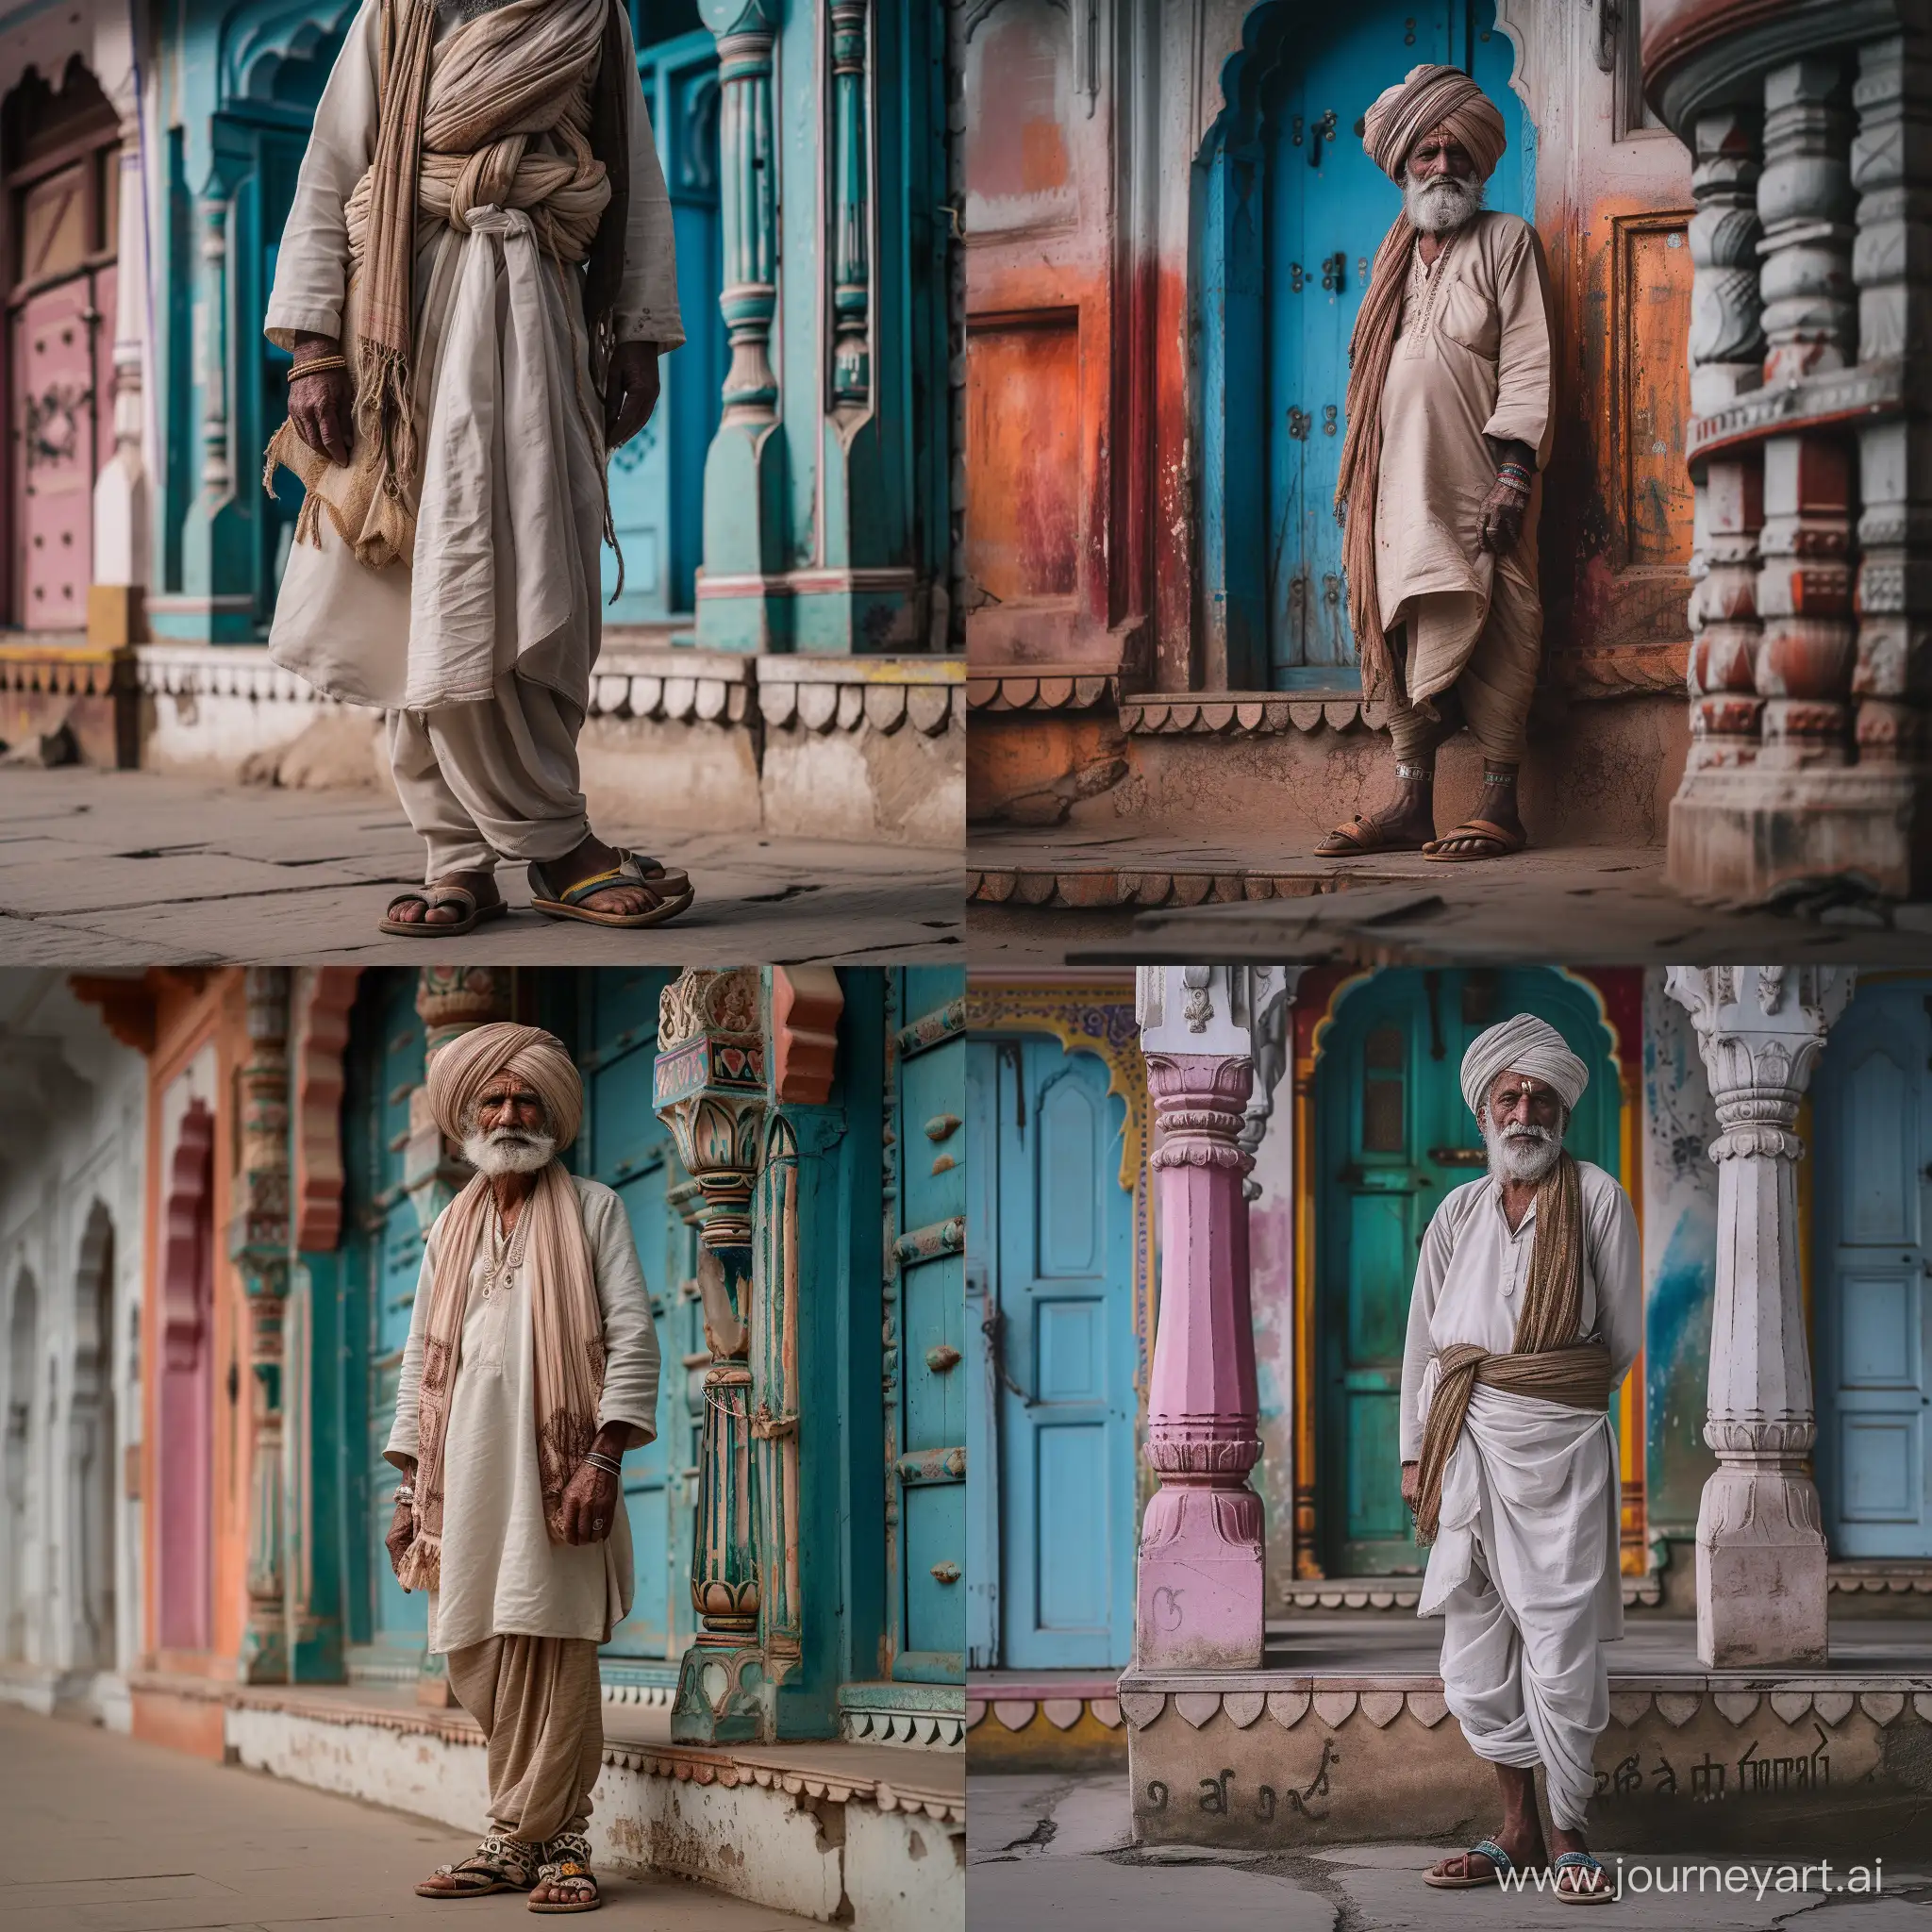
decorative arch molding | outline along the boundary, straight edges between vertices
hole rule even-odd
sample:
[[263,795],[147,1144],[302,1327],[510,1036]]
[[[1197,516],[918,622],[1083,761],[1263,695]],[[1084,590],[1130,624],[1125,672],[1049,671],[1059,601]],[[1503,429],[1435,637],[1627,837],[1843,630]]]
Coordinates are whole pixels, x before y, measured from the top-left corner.
[[115,1228],[108,1208],[97,1197],[91,1203],[76,1257],[73,1286],[73,1354],[64,1433],[65,1549],[63,1566],[71,1584],[67,1599],[69,1662],[79,1668],[112,1669],[116,1661],[116,1504],[119,1420],[113,1376]]
[[275,96],[275,84],[285,65],[311,59],[346,32],[359,0],[306,0],[306,4],[290,5],[288,0],[248,0],[229,14],[222,25],[218,59],[218,109],[241,102],[272,103]]
[[209,1330],[211,1301],[201,1293],[203,1278],[212,1279],[212,1154],[216,1119],[207,1101],[198,1095],[190,1102],[182,1117],[168,1174],[161,1263],[161,1340],[165,1364],[170,1369],[191,1369]]
[[341,1108],[351,1013],[362,972],[358,967],[319,967],[305,974],[299,983],[293,1018],[294,1054],[294,1173],[292,1246],[297,1253],[333,1252],[341,1238],[345,1177],[341,1151]]

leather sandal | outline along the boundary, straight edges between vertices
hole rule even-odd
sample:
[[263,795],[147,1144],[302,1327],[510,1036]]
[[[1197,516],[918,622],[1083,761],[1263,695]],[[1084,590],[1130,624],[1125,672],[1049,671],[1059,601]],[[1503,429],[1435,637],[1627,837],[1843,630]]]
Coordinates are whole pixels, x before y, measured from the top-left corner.
[[544,1860],[537,1869],[536,1887],[568,1885],[575,1895],[565,1899],[541,1902],[532,1897],[527,1907],[531,1912],[556,1914],[582,1912],[599,1909],[603,1902],[591,1864],[589,1839],[582,1833],[565,1833],[548,1841],[543,1848]]
[[[540,863],[531,863],[526,870],[534,909],[547,917],[622,928],[638,928],[665,923],[689,908],[695,896],[686,873],[665,867],[648,856],[625,852],[616,867],[600,872],[563,891],[556,890]],[[642,912],[618,913],[591,908],[584,902],[601,891],[626,886],[644,888],[656,902]]]
[[[1463,1874],[1440,1874],[1432,1870],[1424,1874],[1424,1883],[1436,1889],[1476,1889],[1499,1884],[1502,1874],[1515,1871],[1514,1862],[1505,1849],[1492,1839],[1483,1838],[1460,1856],[1464,1862]],[[1470,1874],[1467,1861],[1477,1855],[1491,1861],[1491,1871],[1481,1874]]]
[[[436,1899],[459,1899],[479,1897],[505,1890],[528,1891],[538,1883],[539,1858],[543,1848],[493,1834],[482,1840],[474,1853],[458,1863],[437,1867],[431,1877],[414,1887],[417,1895]],[[436,1884],[438,1878],[454,1881],[446,1885]]]
[[1393,852],[1410,852],[1425,849],[1424,841],[1412,838],[1391,838],[1382,835],[1382,821],[1357,814],[1349,823],[1337,826],[1324,836],[1314,856],[1323,857],[1353,857]]
[[[442,939],[463,936],[481,924],[504,915],[508,908],[501,897],[485,904],[470,888],[455,885],[433,884],[396,895],[388,906],[379,928],[385,934],[415,938],[429,937]],[[395,917],[398,907],[418,903],[425,908],[425,916],[406,922]],[[459,917],[454,922],[432,922],[426,914],[445,907],[459,908]]]
[[[1430,861],[1451,863],[1478,862],[1519,853],[1527,845],[1526,834],[1520,831],[1513,832],[1491,821],[1473,817],[1447,834],[1422,846],[1423,857]],[[1445,848],[1457,840],[1480,841],[1492,849],[1454,851]]]

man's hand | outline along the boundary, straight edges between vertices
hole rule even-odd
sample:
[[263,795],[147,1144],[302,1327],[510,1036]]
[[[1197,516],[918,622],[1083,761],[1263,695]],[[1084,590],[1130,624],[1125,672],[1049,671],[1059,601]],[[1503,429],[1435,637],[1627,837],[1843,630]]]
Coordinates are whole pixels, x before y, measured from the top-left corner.
[[[391,1525],[384,1540],[393,1571],[399,1574],[401,1563],[414,1539],[414,1507],[411,1501],[401,1500],[400,1496],[395,1505]],[[412,1462],[404,1472],[399,1488],[413,1492],[417,1466]]]
[[612,350],[605,391],[605,419],[607,449],[615,450],[643,429],[658,402],[660,388],[658,347],[653,341],[618,342]]
[[[303,441],[339,465],[347,464],[353,444],[354,392],[347,369],[335,369],[300,377],[288,385],[289,415]],[[317,335],[297,335],[293,355],[294,364],[341,354],[337,339]]]
[[617,1477],[587,1461],[582,1463],[565,1490],[560,1507],[565,1542],[574,1545],[601,1541],[609,1536],[619,1501]]
[[1420,1488],[1419,1461],[1406,1461],[1401,1466],[1401,1494],[1404,1505],[1413,1512],[1419,1505]]
[[1508,554],[1521,538],[1528,498],[1500,475],[1482,504],[1479,538],[1482,548],[1498,556]]

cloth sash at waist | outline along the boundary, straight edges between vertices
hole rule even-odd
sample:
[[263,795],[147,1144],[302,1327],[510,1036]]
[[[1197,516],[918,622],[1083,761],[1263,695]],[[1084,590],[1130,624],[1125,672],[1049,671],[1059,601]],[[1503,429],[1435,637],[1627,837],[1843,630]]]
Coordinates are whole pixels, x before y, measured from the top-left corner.
[[1607,1413],[1610,1391],[1609,1349],[1602,1342],[1582,1342],[1564,1347],[1526,1353],[1492,1353],[1472,1343],[1456,1343],[1441,1351],[1436,1358],[1437,1379],[1425,1423],[1420,1465],[1416,1529],[1419,1543],[1432,1543],[1438,1532],[1444,1471],[1464,1425],[1472,1391],[1477,1380],[1501,1391],[1541,1399],[1584,1411]]

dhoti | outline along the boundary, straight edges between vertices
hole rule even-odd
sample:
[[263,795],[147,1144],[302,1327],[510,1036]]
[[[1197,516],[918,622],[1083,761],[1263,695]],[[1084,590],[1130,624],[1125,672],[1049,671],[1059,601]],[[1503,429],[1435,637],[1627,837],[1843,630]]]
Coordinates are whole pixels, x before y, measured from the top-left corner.
[[1561,1829],[1581,1830],[1594,1785],[1593,1748],[1608,1719],[1607,1662],[1601,1645],[1623,1635],[1623,1610],[1617,1560],[1620,1499],[1614,1440],[1607,1416],[1477,1385],[1472,1391],[1463,1429],[1445,1467],[1439,1531],[1425,1574],[1419,1613],[1445,1615],[1441,1667],[1445,1701],[1476,1755],[1495,1763],[1545,1769],[1552,1819]]
[[[1512,553],[1496,559],[1487,606],[1475,593],[1443,592],[1416,597],[1406,604],[1402,619],[1405,672],[1402,690],[1387,692],[1387,715],[1395,757],[1404,763],[1424,762],[1441,733],[1438,724],[1423,704],[1451,692],[1483,758],[1496,764],[1521,764],[1526,752],[1526,721],[1541,658],[1542,616],[1539,588]],[[1423,692],[1423,699],[1411,702],[1409,691]]]
[[581,1831],[591,1812],[591,1792],[602,1764],[601,1688],[594,1640],[499,1635],[447,1655],[448,1678],[459,1702],[481,1727],[486,1740],[490,1814],[500,1833],[527,1844],[540,1844],[567,1831]]

